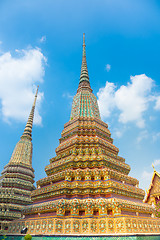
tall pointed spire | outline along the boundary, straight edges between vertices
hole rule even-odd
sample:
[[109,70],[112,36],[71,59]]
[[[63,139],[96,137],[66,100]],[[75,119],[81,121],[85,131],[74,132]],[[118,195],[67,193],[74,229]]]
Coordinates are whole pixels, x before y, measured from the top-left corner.
[[83,33],[83,47],[82,62],[81,69],[80,82],[78,83],[84,82],[82,81],[86,81],[89,82],[89,78],[87,66],[86,57],[86,51],[85,46],[86,48],[85,41],[85,33]]
[[26,137],[31,140],[32,140],[32,130],[33,122],[35,107],[37,98],[38,90],[39,86],[38,85],[37,90],[35,96],[34,101],[29,117],[23,133],[21,137],[21,139]]
[[4,168],[0,177],[0,224],[4,221],[10,221],[22,217],[22,209],[28,204],[32,204],[31,195],[31,191],[35,189],[34,184],[33,186],[34,180],[34,170],[32,167],[32,153],[33,149],[32,142],[32,129],[35,107],[37,97],[38,87],[35,96],[34,101],[27,123],[21,138],[16,145],[13,152],[9,162]]
[[81,117],[90,117],[94,118],[101,119],[97,102],[97,100],[93,93],[90,85],[88,72],[86,58],[86,51],[85,46],[86,48],[85,41],[85,35],[83,32],[83,47],[82,62],[80,79],[78,88],[77,93],[74,97],[72,105],[71,115],[70,120]]

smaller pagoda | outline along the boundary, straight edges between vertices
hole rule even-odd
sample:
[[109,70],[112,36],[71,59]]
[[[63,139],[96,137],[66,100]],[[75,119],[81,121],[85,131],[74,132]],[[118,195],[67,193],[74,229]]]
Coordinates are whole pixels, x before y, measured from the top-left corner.
[[34,115],[38,89],[38,87],[35,96],[34,101],[27,123],[23,133],[20,140],[16,145],[9,162],[4,168],[2,172],[2,176],[0,178],[0,228],[8,222],[12,220],[21,218],[22,214],[21,212],[24,207],[25,206],[32,203],[31,196],[31,191],[35,189],[34,184],[33,186],[34,180],[34,170],[32,167],[32,128]]

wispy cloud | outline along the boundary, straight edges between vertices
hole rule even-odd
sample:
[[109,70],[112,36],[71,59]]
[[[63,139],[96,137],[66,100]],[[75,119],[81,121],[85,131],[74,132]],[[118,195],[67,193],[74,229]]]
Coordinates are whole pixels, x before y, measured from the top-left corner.
[[152,164],[148,165],[150,166],[145,166],[145,168],[142,172],[141,176],[140,177],[140,184],[143,189],[147,188],[147,190],[151,182],[153,174],[154,173],[153,166],[156,167],[156,166],[160,166],[160,159],[157,159],[153,161]]
[[119,119],[118,117],[119,122],[123,123],[124,124],[131,122],[135,123],[137,127],[142,128],[146,127],[145,126],[145,120],[143,115],[147,110],[149,106],[149,102],[151,101],[155,101],[156,98],[151,95],[151,91],[154,85],[154,81],[150,78],[145,75],[146,74],[142,74],[140,75],[132,76],[130,77],[130,81],[127,85],[123,85],[118,89],[116,89],[115,83],[111,83],[107,82],[106,83],[105,87],[99,89],[98,93],[97,94],[98,98],[98,102],[102,118],[104,119],[110,116],[111,112],[116,109],[119,110]]
[[158,141],[156,140],[160,138],[160,132],[156,132],[158,133],[153,134],[152,139],[153,137],[153,142]]
[[122,137],[123,133],[123,132],[117,129],[117,130],[114,131],[113,134],[115,137],[120,138]]
[[41,37],[39,41],[42,43],[46,42],[46,36],[45,35]]
[[160,96],[158,96],[157,98],[156,96],[156,101],[154,109],[156,110],[160,110]]
[[73,99],[74,96],[67,92],[65,93],[63,93],[62,97],[70,99]]
[[[43,77],[45,72],[44,70],[44,66],[46,59],[42,53],[40,49],[35,48],[35,49],[20,50],[16,51],[17,55],[13,57],[9,51],[0,56],[0,89],[1,111],[3,119],[7,122],[12,122],[10,121],[15,120],[23,122],[27,120],[33,102],[34,96],[36,90],[36,86],[43,81]],[[38,96],[34,122],[36,124],[41,124],[42,120],[39,111],[40,107],[43,97],[43,92],[39,92]]]
[[148,189],[151,182],[152,177],[153,175],[153,171],[150,172],[145,170],[142,172],[142,174],[140,178],[140,187],[144,189]]
[[156,117],[154,116],[150,116],[149,119],[151,121],[155,121],[156,119]]
[[159,166],[160,164],[160,159],[157,159],[153,161],[152,165],[155,166]]
[[146,130],[142,131],[140,131],[139,136],[137,138],[137,143],[139,143],[143,140],[148,138],[149,136],[148,131]]
[[142,173],[142,179],[149,181],[151,181],[151,180],[153,173],[154,172],[147,172],[145,169]]
[[110,64],[106,64],[106,67],[105,67],[108,73],[110,71],[111,67],[111,65]]

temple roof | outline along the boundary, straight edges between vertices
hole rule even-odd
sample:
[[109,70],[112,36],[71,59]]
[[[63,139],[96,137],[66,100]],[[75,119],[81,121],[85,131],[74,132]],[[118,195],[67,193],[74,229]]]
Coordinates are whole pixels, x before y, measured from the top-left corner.
[[160,174],[156,171],[154,167],[152,168],[154,168],[154,172],[152,177],[150,185],[147,191],[146,192],[146,196],[144,200],[144,202],[148,202],[149,198],[151,195],[151,190],[152,190],[154,185],[154,181],[156,176],[160,179]]

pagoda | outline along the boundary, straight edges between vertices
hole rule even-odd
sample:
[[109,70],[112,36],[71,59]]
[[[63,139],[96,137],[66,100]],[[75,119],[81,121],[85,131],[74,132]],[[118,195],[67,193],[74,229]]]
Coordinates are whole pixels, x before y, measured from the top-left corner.
[[32,129],[35,107],[37,97],[38,89],[37,89],[34,101],[27,123],[23,133],[20,140],[16,145],[9,162],[5,167],[0,178],[0,225],[5,225],[6,229],[6,223],[12,220],[22,218],[22,209],[27,205],[32,203],[31,196],[31,191],[35,189],[34,184],[33,186],[34,180],[34,170],[32,167]]
[[10,232],[14,233],[18,233],[19,226],[25,225],[28,230],[28,233],[36,235],[40,234],[45,235],[98,235],[136,233],[160,233],[160,221],[154,217],[155,209],[150,205],[142,202],[145,194],[144,190],[140,189],[138,180],[128,175],[131,169],[129,165],[125,163],[125,159],[118,155],[119,149],[113,144],[113,140],[107,124],[102,121],[100,115],[97,100],[91,89],[88,72],[86,59],[85,38],[83,34],[83,50],[81,71],[79,83],[77,92],[73,99],[71,114],[69,122],[65,124],[59,141],[59,145],[56,150],[56,156],[50,159],[50,164],[46,166],[45,171],[48,176],[37,181],[37,189],[33,191],[31,195],[33,203],[27,206],[24,210],[25,219],[17,221],[13,221],[10,227]]

